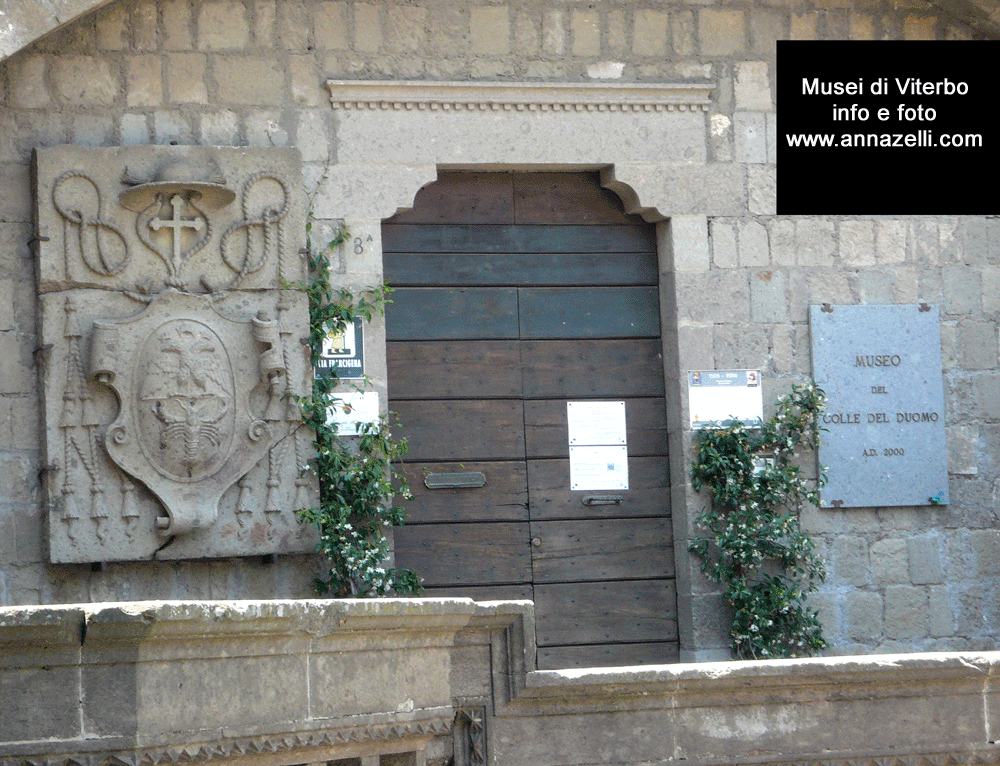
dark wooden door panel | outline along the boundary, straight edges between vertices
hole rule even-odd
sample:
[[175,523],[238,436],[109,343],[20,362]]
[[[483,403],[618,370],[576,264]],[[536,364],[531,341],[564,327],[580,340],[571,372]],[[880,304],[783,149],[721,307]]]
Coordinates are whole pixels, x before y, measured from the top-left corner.
[[[566,457],[568,452],[567,400],[535,400],[525,402],[525,427],[526,453],[529,458],[544,458]],[[626,407],[626,434],[629,458],[648,455],[665,455],[667,451],[667,439],[665,405],[662,398],[624,399]]]
[[534,253],[431,253],[408,252],[393,254],[385,268],[385,280],[394,287],[426,286],[565,285],[593,284],[598,285],[655,285],[658,277],[655,255],[647,253],[574,253],[556,254]]
[[674,567],[671,522],[669,518],[634,518],[623,519],[556,521],[532,521],[531,526],[533,553],[533,571],[535,583],[558,583],[615,579],[674,577]]
[[677,639],[676,596],[674,580],[616,581],[599,583],[535,584],[534,591],[536,607],[536,637],[539,646],[609,643],[627,643],[645,641],[671,641]]
[[658,665],[679,662],[679,643],[675,641],[625,644],[602,644],[578,646],[564,646],[542,647],[537,650],[537,664],[539,670],[599,667],[623,667],[639,665]]
[[387,343],[387,364],[392,373],[388,381],[389,400],[413,398],[520,398],[522,394],[519,341],[500,340],[496,341],[437,341],[393,342]]
[[429,401],[402,400],[392,402],[392,407],[398,414],[401,434],[406,437],[409,448],[407,461],[434,461],[501,460],[520,459],[524,457],[523,412],[522,402],[517,400],[451,400]]
[[559,288],[521,288],[518,295],[521,339],[659,337],[660,331],[658,287],[589,287],[577,288],[563,287]]
[[[629,490],[582,492],[569,490],[569,459],[553,460],[529,460],[527,464],[530,492],[530,516],[532,520],[572,519],[577,518],[624,518],[640,516],[670,516],[670,497],[669,474],[666,456],[629,458]],[[585,505],[583,500],[589,496],[622,496],[621,504]]]
[[[399,470],[408,482],[414,499],[406,505],[409,511],[407,525],[434,522],[481,521],[528,521],[527,505],[528,497],[526,464],[520,461],[492,462],[467,461],[462,463],[404,463]],[[479,487],[445,488],[430,489],[424,484],[428,475],[482,473],[486,485]]]
[[400,527],[395,531],[396,566],[416,569],[426,586],[444,586],[527,583],[531,581],[531,566],[529,528],[528,523],[466,523],[462,524],[425,524]]
[[437,181],[420,190],[415,197],[413,208],[396,214],[393,218],[394,223],[505,224],[627,224],[636,219],[625,214],[620,199],[610,190],[601,187],[597,174],[573,174],[553,172],[523,173],[504,173],[457,171],[440,171]]
[[416,194],[412,208],[398,213],[392,219],[394,225],[410,223],[422,224],[435,223],[460,224],[514,224],[514,188],[511,174],[464,172],[445,172],[438,173],[438,182],[430,184]]
[[521,346],[521,358],[525,398],[616,398],[664,396],[662,348],[659,339],[597,339],[581,341],[522,341]]
[[517,338],[519,334],[517,311],[517,291],[512,288],[408,288],[394,291],[391,311],[387,312],[386,323],[387,339],[391,341],[410,340],[488,339]]
[[656,253],[655,233],[653,229],[614,225],[568,225],[564,226],[532,225],[483,225],[479,226],[394,224],[383,228],[382,242],[384,254],[400,252],[477,253],[568,253],[584,252],[605,253],[638,252]]

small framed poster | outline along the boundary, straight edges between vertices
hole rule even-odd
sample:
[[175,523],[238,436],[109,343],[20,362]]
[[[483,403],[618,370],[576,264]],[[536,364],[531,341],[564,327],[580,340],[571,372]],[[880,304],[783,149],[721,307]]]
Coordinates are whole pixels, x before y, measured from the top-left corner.
[[760,370],[704,370],[688,372],[690,427],[695,430],[710,427],[727,426],[739,421],[748,426],[759,426],[763,421],[763,404]]

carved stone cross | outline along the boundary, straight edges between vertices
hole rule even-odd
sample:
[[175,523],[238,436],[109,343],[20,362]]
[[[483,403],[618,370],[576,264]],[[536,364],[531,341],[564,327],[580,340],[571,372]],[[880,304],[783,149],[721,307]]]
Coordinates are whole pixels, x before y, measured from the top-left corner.
[[174,268],[178,268],[182,259],[181,240],[180,236],[182,229],[189,228],[199,233],[205,226],[205,222],[201,218],[191,219],[182,219],[180,209],[184,203],[184,199],[180,194],[175,194],[169,199],[173,212],[172,218],[165,220],[158,217],[152,219],[148,225],[156,232],[163,228],[173,229],[173,260]]

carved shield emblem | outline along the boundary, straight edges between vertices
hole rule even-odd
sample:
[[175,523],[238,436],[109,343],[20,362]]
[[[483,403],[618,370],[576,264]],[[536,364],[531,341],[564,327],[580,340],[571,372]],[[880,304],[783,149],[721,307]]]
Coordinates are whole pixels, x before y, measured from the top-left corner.
[[155,297],[139,316],[115,322],[95,322],[91,347],[91,377],[113,388],[121,402],[118,416],[107,430],[104,441],[109,456],[123,470],[144,483],[161,501],[168,515],[158,523],[163,534],[178,534],[215,523],[220,496],[258,462],[282,434],[265,421],[265,406],[277,396],[282,372],[278,325],[266,317],[232,318],[219,313],[209,297],[169,290]]
[[198,482],[214,473],[224,462],[232,448],[235,416],[235,387],[231,365],[225,345],[216,332],[206,324],[189,319],[167,321],[149,336],[136,360],[136,411],[139,428],[138,442],[148,460],[163,475],[180,482]]

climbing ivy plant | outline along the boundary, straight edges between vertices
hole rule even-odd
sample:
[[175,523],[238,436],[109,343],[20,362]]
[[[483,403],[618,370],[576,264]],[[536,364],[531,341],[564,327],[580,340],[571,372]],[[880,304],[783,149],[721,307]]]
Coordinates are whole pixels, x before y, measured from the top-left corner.
[[688,548],[702,559],[702,569],[712,581],[720,584],[733,612],[731,635],[733,656],[742,659],[790,657],[812,655],[826,646],[817,612],[808,608],[805,598],[825,579],[825,568],[812,539],[799,528],[798,512],[803,503],[819,504],[819,489],[825,481],[825,470],[812,480],[804,476],[797,461],[800,451],[814,449],[819,439],[819,418],[825,405],[825,393],[815,383],[792,387],[791,393],[778,401],[775,416],[754,429],[735,422],[732,426],[699,431],[696,456],[691,473],[694,489],[708,491],[713,502],[697,519],[697,525],[709,534],[695,538]]
[[[339,435],[337,423],[328,422],[327,411],[343,405],[334,392],[338,381],[335,375],[314,377],[311,396],[296,398],[305,423],[315,434],[316,459],[306,468],[318,477],[320,492],[319,507],[299,511],[300,521],[316,526],[320,539],[318,549],[329,561],[329,572],[315,581],[319,594],[337,597],[372,597],[390,594],[411,595],[421,591],[419,578],[413,571],[385,566],[389,555],[386,528],[404,524],[405,510],[394,502],[395,498],[411,499],[408,487],[393,467],[407,449],[405,441],[392,438],[389,417],[381,416],[379,422],[361,425],[359,437],[349,439]],[[386,284],[354,295],[350,290],[333,288],[329,278],[331,253],[349,237],[344,227],[324,246],[315,250],[312,243],[312,219],[307,223],[307,250],[311,277],[304,287],[309,299],[312,364],[317,367],[324,339],[332,332],[345,332],[359,317],[369,323],[375,315],[382,315],[392,290]]]

